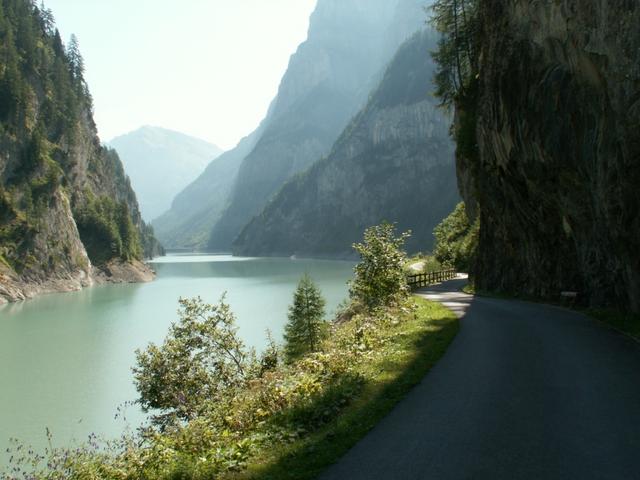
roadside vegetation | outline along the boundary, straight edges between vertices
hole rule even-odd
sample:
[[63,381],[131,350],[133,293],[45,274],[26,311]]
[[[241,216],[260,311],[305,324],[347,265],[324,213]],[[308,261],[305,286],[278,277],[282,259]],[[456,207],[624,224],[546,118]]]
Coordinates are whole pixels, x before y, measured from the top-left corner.
[[445,268],[432,254],[419,253],[407,258],[404,268],[407,275],[440,271]]
[[336,460],[382,418],[423,377],[444,352],[459,328],[455,316],[442,306],[409,295],[403,269],[407,258],[402,249],[406,234],[396,235],[392,224],[368,228],[362,243],[354,245],[361,257],[350,286],[350,300],[337,315],[337,321],[325,322],[322,294],[309,277],[303,277],[294,295],[283,346],[270,339],[267,349],[259,355],[244,345],[237,333],[234,315],[223,296],[217,304],[207,304],[200,298],[180,300],[179,318],[161,345],[151,345],[138,353],[134,376],[139,395],[138,404],[150,414],[150,424],[113,442],[102,442],[92,438],[83,446],[61,449],[50,448],[41,456],[18,446],[9,454],[14,456],[5,477],[9,479],[225,479],[311,479]]
[[457,206],[454,211],[439,224],[434,230],[434,234],[436,241],[434,252],[435,259],[442,264],[461,272],[469,272],[472,268],[476,252],[478,242],[479,226],[479,219],[471,224],[466,213],[465,204],[461,202]]
[[478,243],[479,227],[479,219],[474,222],[470,222],[467,216],[464,202],[460,202],[455,208],[451,214],[444,219],[434,230],[435,243],[433,252],[429,254],[419,253],[405,260],[404,269],[407,275],[433,272],[448,269],[454,269],[459,272],[471,272],[475,258]]
[[640,342],[640,314],[637,314],[609,309],[589,309],[584,312],[590,316],[614,328]]

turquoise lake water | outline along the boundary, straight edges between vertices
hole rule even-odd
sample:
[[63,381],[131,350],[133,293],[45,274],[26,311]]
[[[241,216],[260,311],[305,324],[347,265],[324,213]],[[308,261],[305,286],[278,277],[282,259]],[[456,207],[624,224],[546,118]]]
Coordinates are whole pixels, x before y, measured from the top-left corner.
[[171,322],[177,319],[178,297],[200,296],[209,303],[215,303],[226,290],[228,301],[236,315],[240,333],[245,342],[259,351],[265,346],[265,332],[268,327],[278,340],[281,336],[294,290],[302,274],[308,272],[320,287],[327,301],[327,310],[330,314],[347,295],[353,265],[347,262],[285,259],[246,259],[227,256],[177,255],[159,258],[152,263],[158,278],[152,283],[100,286],[77,292],[46,295],[29,301],[0,307],[0,448],[4,451],[11,436],[40,449],[46,445],[45,427],[51,429],[54,445],[65,446],[76,440],[83,440],[91,433],[109,437],[117,436],[128,424],[135,428],[145,417],[135,406],[125,409],[126,421],[114,418],[119,406],[136,398],[131,372],[136,348],[143,348],[150,342],[161,343]]

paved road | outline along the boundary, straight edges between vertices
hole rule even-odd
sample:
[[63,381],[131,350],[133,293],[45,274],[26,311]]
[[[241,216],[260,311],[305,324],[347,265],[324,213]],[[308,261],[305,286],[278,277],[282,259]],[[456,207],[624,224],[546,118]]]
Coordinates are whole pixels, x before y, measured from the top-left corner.
[[441,301],[462,316],[461,330],[445,355],[419,385],[379,424],[342,459],[321,476],[321,480],[502,479],[640,479],[640,345],[586,317],[554,307],[522,302],[473,297],[457,292],[463,281],[456,280],[422,291],[425,297]]

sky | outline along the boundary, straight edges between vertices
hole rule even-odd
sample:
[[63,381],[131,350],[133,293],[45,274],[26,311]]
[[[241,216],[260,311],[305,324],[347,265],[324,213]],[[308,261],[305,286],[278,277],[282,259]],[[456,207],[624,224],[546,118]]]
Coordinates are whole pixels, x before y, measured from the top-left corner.
[[275,96],[291,55],[306,38],[310,15],[317,0],[46,0],[44,5],[52,10],[63,38],[67,43],[72,33],[77,35],[86,67],[85,77],[94,100],[95,116],[101,140],[106,143],[116,136],[132,131],[143,125],[157,126],[179,131],[209,141],[224,149],[232,148],[244,136],[250,133],[265,116],[269,103]]

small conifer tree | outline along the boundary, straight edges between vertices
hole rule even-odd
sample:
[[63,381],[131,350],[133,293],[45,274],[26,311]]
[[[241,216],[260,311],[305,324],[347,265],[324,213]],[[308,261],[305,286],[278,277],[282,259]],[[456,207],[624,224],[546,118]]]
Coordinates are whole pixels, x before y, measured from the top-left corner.
[[288,322],[286,326],[284,335],[285,343],[285,354],[286,360],[289,364],[307,353],[317,351],[327,331],[327,325],[324,319],[325,311],[325,301],[319,289],[306,273],[300,281],[294,295],[293,303],[289,309]]

